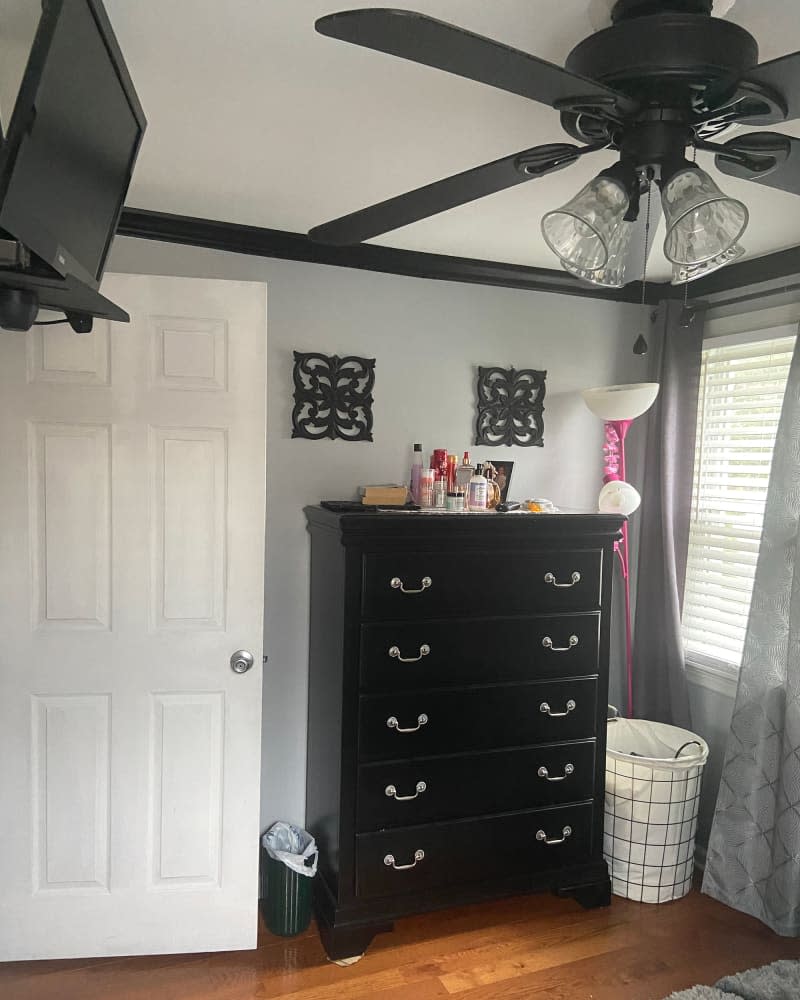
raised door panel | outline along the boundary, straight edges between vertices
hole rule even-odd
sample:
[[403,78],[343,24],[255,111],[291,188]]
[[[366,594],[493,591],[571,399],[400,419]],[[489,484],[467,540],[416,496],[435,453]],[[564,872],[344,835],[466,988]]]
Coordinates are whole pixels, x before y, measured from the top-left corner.
[[151,831],[152,887],[158,890],[204,888],[221,885],[221,866],[223,797],[224,694],[220,692],[203,693],[160,693],[153,696],[151,725],[152,743]]
[[37,630],[108,629],[111,623],[111,608],[110,427],[84,424],[33,423],[29,425],[29,513],[32,572],[32,603],[33,625]]
[[31,700],[33,811],[33,867],[32,880],[34,892],[107,892],[109,888],[109,840],[110,822],[109,789],[110,696],[103,694],[34,696]]
[[45,328],[35,325],[28,335],[27,350],[28,381],[88,386],[107,386],[111,384],[111,359],[110,324],[108,320],[95,319],[92,332],[88,334],[77,335],[69,326],[56,326]]
[[225,628],[227,576],[226,567],[227,528],[227,434],[223,429],[203,428],[151,428],[152,498],[152,563],[151,578],[153,628],[221,630]]
[[151,365],[152,383],[155,387],[181,390],[226,391],[228,386],[228,329],[225,319],[210,319],[173,316],[153,316],[151,320],[152,356]]

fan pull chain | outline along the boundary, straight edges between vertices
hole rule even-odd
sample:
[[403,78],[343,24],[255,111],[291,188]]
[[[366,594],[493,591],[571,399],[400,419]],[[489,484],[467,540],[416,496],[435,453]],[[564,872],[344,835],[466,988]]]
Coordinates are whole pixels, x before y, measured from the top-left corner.
[[[644,307],[646,303],[646,290],[647,272],[650,240],[651,208],[652,188],[653,180],[648,171],[648,179],[647,200],[645,224],[644,257],[642,280],[642,293],[641,303]],[[635,341],[633,348],[633,352],[637,355],[642,356],[646,354],[648,350],[648,344],[643,334],[640,334]]]

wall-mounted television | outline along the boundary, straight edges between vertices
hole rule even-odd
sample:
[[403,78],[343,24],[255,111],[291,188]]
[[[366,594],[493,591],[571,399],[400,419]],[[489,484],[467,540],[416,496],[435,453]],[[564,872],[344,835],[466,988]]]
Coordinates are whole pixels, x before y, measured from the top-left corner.
[[[73,311],[126,321],[128,315],[97,293],[147,122],[101,0],[43,0],[39,22],[0,152],[0,235],[21,245],[21,257],[0,266],[0,289],[34,292],[40,305],[69,312],[70,302],[75,304]],[[0,326],[4,315],[0,300]]]

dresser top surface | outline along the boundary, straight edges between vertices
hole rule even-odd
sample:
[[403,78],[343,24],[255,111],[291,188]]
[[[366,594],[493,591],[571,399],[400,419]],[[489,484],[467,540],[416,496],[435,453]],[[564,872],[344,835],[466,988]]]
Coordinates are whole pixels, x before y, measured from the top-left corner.
[[617,538],[626,519],[624,516],[583,511],[566,511],[544,514],[525,513],[469,512],[452,513],[436,511],[373,511],[335,512],[316,505],[306,507],[305,512],[310,528],[324,528],[337,530],[345,537],[384,535],[395,537],[431,537],[435,536],[496,538],[513,536],[531,541],[584,536],[603,536]]

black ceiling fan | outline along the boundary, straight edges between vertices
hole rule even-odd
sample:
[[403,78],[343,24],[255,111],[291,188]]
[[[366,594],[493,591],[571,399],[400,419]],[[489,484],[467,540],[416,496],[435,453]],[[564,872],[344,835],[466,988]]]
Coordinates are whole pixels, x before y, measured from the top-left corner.
[[612,25],[580,42],[571,52],[564,68],[502,44],[416,12],[382,8],[347,11],[322,17],[315,24],[321,34],[430,66],[534,100],[559,110],[562,128],[578,143],[551,143],[534,147],[438,181],[310,229],[311,240],[336,245],[355,244],[485,196],[570,166],[584,155],[606,148],[619,152],[619,162],[606,173],[629,192],[625,220],[636,222],[640,197],[654,180],[661,188],[680,171],[693,166],[686,159],[687,147],[714,154],[716,167],[724,173],[800,195],[800,139],[769,131],[741,135],[722,143],[710,141],[732,125],[766,126],[800,117],[800,52],[759,65],[757,41],[741,26],[712,16],[713,0],[618,0],[612,11]]

